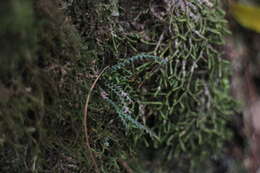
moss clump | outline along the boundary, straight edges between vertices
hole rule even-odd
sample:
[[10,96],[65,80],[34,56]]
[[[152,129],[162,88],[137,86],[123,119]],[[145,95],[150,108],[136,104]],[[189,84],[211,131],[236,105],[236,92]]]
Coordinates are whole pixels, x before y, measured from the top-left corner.
[[[90,144],[92,151],[96,153],[96,160],[101,172],[120,172],[131,168],[127,166],[138,162],[138,167],[134,166],[136,172],[144,169],[154,171],[171,169],[168,163],[173,163],[176,169],[185,172],[193,169],[196,162],[217,154],[230,135],[230,131],[225,127],[235,104],[228,95],[228,62],[221,59],[220,46],[226,33],[224,15],[217,2],[199,1],[152,1],[148,0],[118,1],[65,1],[39,0],[33,3],[28,0],[23,3],[19,1],[0,2],[7,7],[2,9],[5,15],[0,18],[3,23],[0,33],[6,46],[5,51],[1,52],[1,63],[4,67],[0,68],[1,74],[0,90],[1,100],[0,104],[1,142],[2,146],[1,151],[0,170],[4,172],[38,172],[50,171],[57,172],[93,172],[94,170],[85,147],[82,123],[82,112],[85,102],[85,98],[92,82],[103,67],[108,65],[112,67],[105,73],[91,99],[88,121]],[[12,16],[16,24],[11,26],[7,16]],[[60,3],[66,9],[67,17],[59,8]],[[77,30],[69,23],[73,22]]]
[[[82,32],[90,31],[86,39],[92,38],[91,33],[96,34],[97,47],[92,50],[97,50],[95,56],[100,59],[98,64],[115,64],[112,68],[117,69],[108,72],[100,87],[104,99],[115,109],[122,126],[135,144],[142,148],[150,148],[149,152],[160,153],[159,160],[171,160],[181,159],[174,165],[181,167],[181,160],[189,163],[187,169],[191,168],[195,163],[221,152],[224,144],[231,136],[231,132],[227,127],[232,111],[236,105],[229,95],[229,63],[221,58],[221,46],[224,42],[224,35],[228,33],[224,17],[224,13],[220,8],[219,1],[158,1],[146,1],[119,2],[119,17],[114,16],[109,3],[101,2],[96,2],[92,10],[89,3],[85,3],[85,7],[89,12],[82,18],[93,23],[90,13],[99,14],[98,20],[91,25],[98,26],[94,32],[90,27],[78,27]],[[142,53],[148,56],[154,55],[163,60],[167,60],[166,64],[159,61],[138,59],[133,60],[129,57]],[[147,128],[153,132],[157,137],[153,138]]]
[[0,32],[2,49],[0,55],[0,95],[1,99],[0,104],[0,125],[1,157],[0,168],[1,172],[19,172],[25,160],[31,164],[32,160],[26,159],[26,155],[31,158],[39,153],[35,141],[41,137],[38,133],[39,122],[42,112],[42,103],[43,99],[39,87],[40,83],[35,79],[37,75],[33,64],[36,60],[34,56],[36,39],[35,35],[36,31],[33,25],[33,21],[34,21],[31,1],[27,0],[25,1],[1,1],[1,8],[0,13],[1,27]]
[[[65,22],[63,14],[57,10],[58,6],[56,2],[52,1],[39,0],[33,3],[31,0],[20,1],[22,0],[12,0],[8,1],[1,1],[0,18],[1,27],[0,31],[2,50],[0,54],[0,94],[1,98],[0,105],[0,142],[1,147],[0,152],[1,157],[0,162],[0,172],[33,172],[46,169],[46,158],[49,154],[53,140],[48,140],[47,135],[55,133],[57,128],[53,129],[49,129],[50,119],[56,121],[59,116],[59,110],[55,106],[58,102],[58,96],[57,87],[60,83],[60,78],[59,70],[63,68],[65,63],[71,63],[75,62],[71,57],[80,57],[78,49],[81,43],[79,39],[72,34],[68,35],[67,33],[76,33],[76,30]],[[55,70],[50,70],[54,67]]]

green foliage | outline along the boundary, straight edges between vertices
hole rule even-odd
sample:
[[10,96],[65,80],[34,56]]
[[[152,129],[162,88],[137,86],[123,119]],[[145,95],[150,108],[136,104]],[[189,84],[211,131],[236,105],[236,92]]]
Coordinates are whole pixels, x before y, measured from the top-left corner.
[[[224,141],[231,135],[225,125],[229,119],[228,115],[232,114],[233,107],[231,107],[236,105],[228,95],[228,89],[227,79],[223,78],[216,81],[212,82],[210,86],[206,83],[209,77],[196,79],[192,77],[196,72],[195,68],[193,63],[189,71],[185,72],[184,63],[180,65],[179,71],[176,70],[179,64],[175,65],[174,69],[168,70],[172,65],[166,64],[165,59],[154,56],[142,55],[128,59],[123,62],[113,66],[104,79],[108,79],[105,86],[108,90],[104,98],[114,107],[119,116],[128,128],[127,120],[134,124],[138,128],[142,130],[147,129],[145,126],[141,125],[128,114],[136,113],[135,118],[141,119],[144,123],[148,124],[153,130],[158,132],[160,139],[153,142],[154,147],[163,146],[169,160],[172,156],[179,157],[179,153],[196,154],[208,156],[209,153],[221,149]],[[145,62],[138,66],[134,65],[137,60],[142,60],[143,57],[156,58],[156,60],[160,59],[163,66],[149,62]],[[225,61],[219,59],[223,66],[227,65]],[[194,59],[195,63],[200,63],[199,60]],[[135,107],[138,107],[138,111],[134,111]],[[221,69],[217,69],[222,71],[228,67]],[[187,76],[182,79],[186,72]],[[215,77],[220,74],[214,74]],[[111,98],[108,98],[108,92]],[[186,58],[182,62],[186,62]],[[146,108],[149,112],[145,112]]]
[[[236,105],[228,94],[229,63],[221,58],[220,45],[224,43],[224,35],[228,32],[225,28],[224,14],[217,2],[187,0],[169,1],[134,0],[130,1],[114,1],[115,5],[102,0],[96,1],[81,0],[64,2],[68,14],[77,29],[66,23],[67,19],[58,8],[56,1],[39,0],[33,4],[28,0],[23,3],[19,1],[1,2],[7,8],[1,8],[3,26],[0,31],[5,46],[1,56],[8,57],[0,60],[1,81],[0,86],[1,105],[0,113],[1,171],[40,172],[48,171],[59,172],[94,172],[86,151],[82,127],[82,109],[85,103],[85,97],[92,83],[102,66],[112,65],[98,85],[99,89],[94,91],[89,107],[88,121],[90,144],[92,151],[96,153],[98,166],[102,172],[123,172],[124,166],[120,165],[119,160],[127,160],[129,164],[137,162],[142,173],[144,169],[153,171],[170,169],[169,163],[174,163],[175,168],[184,172],[192,171],[192,165],[201,165],[200,161],[212,155],[216,155],[221,151],[224,142],[232,136],[226,125]],[[112,14],[116,10],[120,16]],[[7,20],[7,16],[12,16],[12,20]],[[14,21],[16,25],[10,25],[10,21]],[[153,164],[153,159],[160,164]]]
[[[137,101],[139,100],[132,100],[127,91],[124,91],[120,86],[120,84],[124,83],[129,84],[129,79],[133,74],[129,71],[125,70],[125,75],[119,74],[118,76],[118,70],[122,69],[126,69],[126,66],[128,66],[137,61],[141,61],[145,59],[151,59],[161,64],[166,64],[167,60],[156,56],[142,54],[140,55],[134,56],[118,64],[111,67],[105,76],[104,81],[105,79],[106,78],[111,80],[107,81],[105,85],[106,89],[110,89],[105,94],[103,91],[103,98],[111,104],[114,108],[126,127],[128,128],[132,125],[136,128],[143,130],[151,136],[158,140],[159,140],[158,136],[153,133],[150,129],[143,125],[133,118],[131,116],[134,112],[134,104],[139,102]],[[110,99],[107,95],[111,95],[114,94],[113,98],[118,98],[116,102]]]
[[[207,1],[199,3],[196,1],[177,1],[165,7],[167,15],[157,12],[157,19],[153,18],[154,22],[149,29],[148,34],[156,34],[162,37],[162,41],[152,44],[142,41],[142,34],[130,39],[119,38],[121,33],[113,33],[118,43],[115,47],[116,53],[125,40],[131,49],[134,46],[138,53],[145,50],[141,48],[155,48],[151,52],[160,56],[150,56],[145,54],[141,56],[135,56],[132,58],[124,58],[121,63],[113,66],[104,79],[105,83],[111,84],[106,92],[109,101],[113,106],[125,124],[127,124],[126,119],[130,117],[143,124],[154,132],[159,138],[159,140],[151,139],[144,134],[133,131],[133,140],[140,144],[156,148],[163,153],[163,157],[169,160],[184,157],[191,159],[191,164],[196,165],[195,162],[208,158],[213,154],[221,151],[226,140],[230,139],[232,135],[227,126],[236,104],[229,95],[229,86],[228,82],[229,74],[229,63],[225,60],[221,58],[221,52],[219,48],[224,42],[224,35],[230,32],[225,29],[226,22],[223,18],[225,13],[218,6],[217,2],[214,2],[215,9]],[[143,60],[145,57],[156,58],[156,62],[137,62],[137,60]],[[122,117],[124,110],[131,112],[131,116],[129,115]],[[122,100],[123,96],[131,97],[132,103],[127,100]],[[156,40],[156,38],[152,38],[151,41]],[[164,28],[166,22],[167,29]],[[144,129],[139,126],[138,129]],[[116,88],[120,88],[119,92]]]

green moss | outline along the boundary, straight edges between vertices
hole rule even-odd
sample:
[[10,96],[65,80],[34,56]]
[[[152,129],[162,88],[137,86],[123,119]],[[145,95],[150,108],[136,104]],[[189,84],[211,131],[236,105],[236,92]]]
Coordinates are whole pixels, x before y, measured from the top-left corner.
[[[195,1],[178,1],[170,3],[162,3],[132,1],[128,3],[119,3],[121,7],[119,11],[121,15],[117,18],[106,13],[111,13],[109,4],[97,2],[95,6],[100,8],[91,9],[86,2],[87,9],[100,15],[93,24],[99,29],[92,34],[102,33],[103,35],[96,35],[96,42],[103,40],[97,48],[96,56],[101,61],[98,65],[102,63],[109,64],[115,64],[103,79],[100,86],[103,97],[112,107],[118,115],[117,119],[121,120],[121,124],[125,129],[127,135],[136,145],[134,150],[139,152],[148,147],[150,152],[160,153],[159,160],[172,162],[177,159],[181,160],[174,165],[181,169],[182,162],[188,164],[185,169],[192,170],[195,166],[199,166],[206,159],[221,152],[225,142],[231,138],[232,133],[227,127],[236,104],[229,95],[229,88],[228,79],[230,74],[228,62],[221,58],[221,46],[224,42],[224,37],[228,32],[224,18],[224,13],[220,8],[217,1],[211,4],[206,1],[199,3]],[[160,59],[166,59],[168,63],[161,65],[159,60],[144,60],[140,58],[133,59],[129,57],[142,53],[155,55]],[[160,138],[155,139],[149,135],[148,128]],[[105,27],[109,32],[101,33]],[[84,16],[87,21],[89,16]],[[79,29],[85,31],[84,27]],[[141,146],[141,150],[136,149]]]
[[58,95],[57,88],[60,82],[61,75],[50,70],[54,65],[56,71],[61,69],[67,62],[74,63],[80,56],[79,51],[81,43],[72,26],[65,23],[60,25],[64,18],[61,12],[57,12],[58,6],[51,1],[38,1],[33,4],[30,0],[24,1],[5,1],[1,2],[1,27],[0,31],[2,50],[0,54],[0,93],[1,97],[0,108],[0,134],[1,148],[0,152],[1,158],[0,162],[1,168],[1,172],[34,172],[46,168],[46,156],[53,141],[48,141],[47,135],[50,133],[55,133],[57,129],[48,129],[49,126],[47,120],[51,118],[58,118],[58,109],[54,109],[59,99],[57,99]]
[[[211,159],[210,155],[218,156],[222,151],[224,142],[230,139],[231,133],[226,126],[236,105],[228,94],[229,63],[221,58],[221,46],[224,42],[224,35],[228,32],[225,28],[226,22],[217,2],[213,6],[205,1],[168,1],[158,3],[147,0],[119,1],[115,4],[105,1],[87,1],[83,0],[67,2],[39,0],[32,5],[32,1],[1,1],[1,17],[2,26],[0,32],[3,48],[0,61],[0,98],[0,112],[1,172],[42,172],[46,171],[59,172],[93,172],[92,162],[87,154],[82,124],[83,115],[82,111],[89,88],[101,69],[108,65],[112,67],[102,77],[90,100],[88,123],[91,150],[96,153],[98,166],[102,172],[122,172],[126,169],[122,162],[126,161],[130,165],[138,163],[134,170],[141,172],[148,170],[157,172],[171,170],[170,163],[183,172],[194,171],[201,163]],[[65,16],[58,6],[58,2],[65,5],[67,16]],[[111,15],[116,6],[120,16]]]

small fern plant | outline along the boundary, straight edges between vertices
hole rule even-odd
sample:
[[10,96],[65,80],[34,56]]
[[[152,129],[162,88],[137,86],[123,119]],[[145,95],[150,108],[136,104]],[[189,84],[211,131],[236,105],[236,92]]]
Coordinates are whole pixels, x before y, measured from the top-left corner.
[[[145,118],[142,117],[142,105],[138,99],[138,98],[133,95],[128,94],[130,93],[134,93],[133,88],[128,85],[133,82],[135,74],[132,72],[135,71],[130,69],[138,68],[139,70],[143,68],[147,68],[147,66],[155,66],[160,68],[167,64],[167,59],[156,56],[145,54],[139,54],[123,61],[117,64],[112,66],[103,76],[103,87],[100,88],[102,98],[106,101],[111,105],[126,128],[127,129],[135,128],[148,134],[153,138],[157,140],[160,140],[158,136],[151,129],[145,125]],[[143,120],[143,122],[139,121]]]

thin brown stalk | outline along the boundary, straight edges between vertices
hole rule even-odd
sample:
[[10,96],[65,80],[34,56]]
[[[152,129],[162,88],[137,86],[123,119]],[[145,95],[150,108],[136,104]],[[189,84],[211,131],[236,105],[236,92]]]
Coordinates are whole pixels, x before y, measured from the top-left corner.
[[108,67],[108,66],[104,68],[97,77],[93,83],[87,96],[85,104],[83,113],[84,117],[83,122],[85,137],[86,146],[88,151],[89,151],[92,162],[96,173],[100,173],[99,169],[96,162],[96,154],[93,152],[92,152],[89,141],[88,129],[87,125],[88,113],[88,107],[91,95],[91,94],[93,90],[96,85],[97,82],[101,76]]

